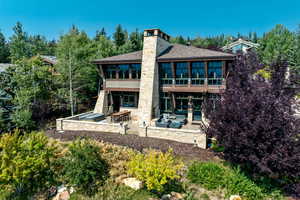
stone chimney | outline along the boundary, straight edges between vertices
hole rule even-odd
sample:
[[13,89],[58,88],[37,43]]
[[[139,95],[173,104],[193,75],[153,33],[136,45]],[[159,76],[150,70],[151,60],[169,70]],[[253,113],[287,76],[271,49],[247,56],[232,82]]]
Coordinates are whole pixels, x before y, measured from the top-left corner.
[[156,59],[158,55],[159,55],[164,51],[170,46],[169,40],[170,36],[164,33],[159,29],[148,29],[144,31],[144,37],[143,52],[142,61],[141,78],[139,100],[139,124],[143,126],[146,125],[150,125],[151,119],[159,116],[159,75],[158,64]]

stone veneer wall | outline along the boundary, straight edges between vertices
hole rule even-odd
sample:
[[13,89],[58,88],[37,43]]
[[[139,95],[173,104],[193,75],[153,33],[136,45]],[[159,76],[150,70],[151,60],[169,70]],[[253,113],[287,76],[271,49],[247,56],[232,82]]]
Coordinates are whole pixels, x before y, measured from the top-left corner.
[[202,132],[197,130],[179,129],[166,128],[154,127],[150,126],[148,127],[140,127],[139,130],[139,135],[143,137],[150,137],[175,141],[185,143],[198,145],[196,146],[200,148],[206,149],[207,145],[207,139],[206,134]]
[[93,131],[104,132],[117,133],[124,134],[124,127],[119,125],[120,124],[112,124],[105,122],[96,122],[82,121],[76,120],[75,121],[76,117],[75,115],[73,118],[61,118],[56,120],[56,130],[59,131],[68,131],[66,130],[74,131]]
[[104,114],[106,115],[108,111],[108,99],[107,99],[108,97],[107,92],[105,90],[101,90],[99,93],[97,101],[94,109],[94,113],[99,113]]
[[139,124],[142,125],[144,121],[146,124],[150,124],[153,114],[156,116],[159,114],[159,95],[158,68],[158,64],[156,61],[157,56],[165,50],[171,45],[166,41],[157,36],[145,36],[144,39],[143,53],[142,62],[141,81],[140,86],[139,109]]

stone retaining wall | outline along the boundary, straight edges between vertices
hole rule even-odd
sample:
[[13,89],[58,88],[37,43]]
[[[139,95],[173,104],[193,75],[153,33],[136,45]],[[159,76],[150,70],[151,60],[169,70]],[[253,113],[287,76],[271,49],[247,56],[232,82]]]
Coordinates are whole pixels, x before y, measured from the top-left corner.
[[92,131],[107,132],[124,134],[124,127],[119,125],[120,124],[111,124],[103,122],[93,122],[83,121],[64,119],[58,119],[56,120],[57,130],[60,131],[68,130],[77,131]]
[[199,130],[178,129],[166,128],[154,127],[150,126],[148,127],[140,127],[139,130],[139,135],[145,137],[150,137],[164,139],[190,144],[194,144],[201,148],[206,149],[207,143],[207,138],[205,133],[203,133]]

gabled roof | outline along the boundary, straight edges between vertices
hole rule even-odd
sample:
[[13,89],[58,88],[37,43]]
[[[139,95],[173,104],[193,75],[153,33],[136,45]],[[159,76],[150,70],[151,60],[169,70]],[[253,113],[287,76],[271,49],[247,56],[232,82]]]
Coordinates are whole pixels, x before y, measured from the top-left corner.
[[259,44],[244,40],[244,39],[239,38],[237,41],[231,43],[226,45],[227,46],[222,47],[222,50],[226,50],[231,49],[236,46],[242,44],[249,46],[251,48],[255,47],[256,49],[259,45]]
[[[231,59],[235,56],[233,54],[217,51],[200,48],[178,44],[172,44],[172,45],[159,55],[157,58],[158,61],[170,60],[174,60],[174,61],[178,60],[199,59],[210,59],[227,58]],[[101,59],[97,59],[93,61],[93,63],[102,64],[110,63],[133,62],[141,62],[142,60],[142,51],[138,51],[134,52],[105,58]]]
[[57,64],[57,60],[56,56],[41,55],[40,57],[46,62],[54,65]]
[[5,71],[8,67],[12,66],[16,66],[14,64],[6,63],[0,63],[0,73]]

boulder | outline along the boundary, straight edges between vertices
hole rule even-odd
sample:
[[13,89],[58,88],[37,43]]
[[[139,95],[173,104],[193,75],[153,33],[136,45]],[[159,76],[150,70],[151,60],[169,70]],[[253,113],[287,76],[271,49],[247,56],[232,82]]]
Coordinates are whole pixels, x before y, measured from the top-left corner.
[[141,189],[143,187],[143,183],[137,179],[135,178],[125,178],[123,181],[124,184],[129,187],[135,190]]
[[180,200],[184,199],[184,198],[183,194],[176,192],[171,192],[171,199],[174,200]]
[[171,200],[171,195],[170,194],[166,194],[162,196],[161,199],[162,200]]
[[69,200],[70,199],[70,195],[68,191],[66,190],[62,192],[57,194],[52,200]]
[[231,195],[229,200],[242,200],[242,198],[238,195]]

